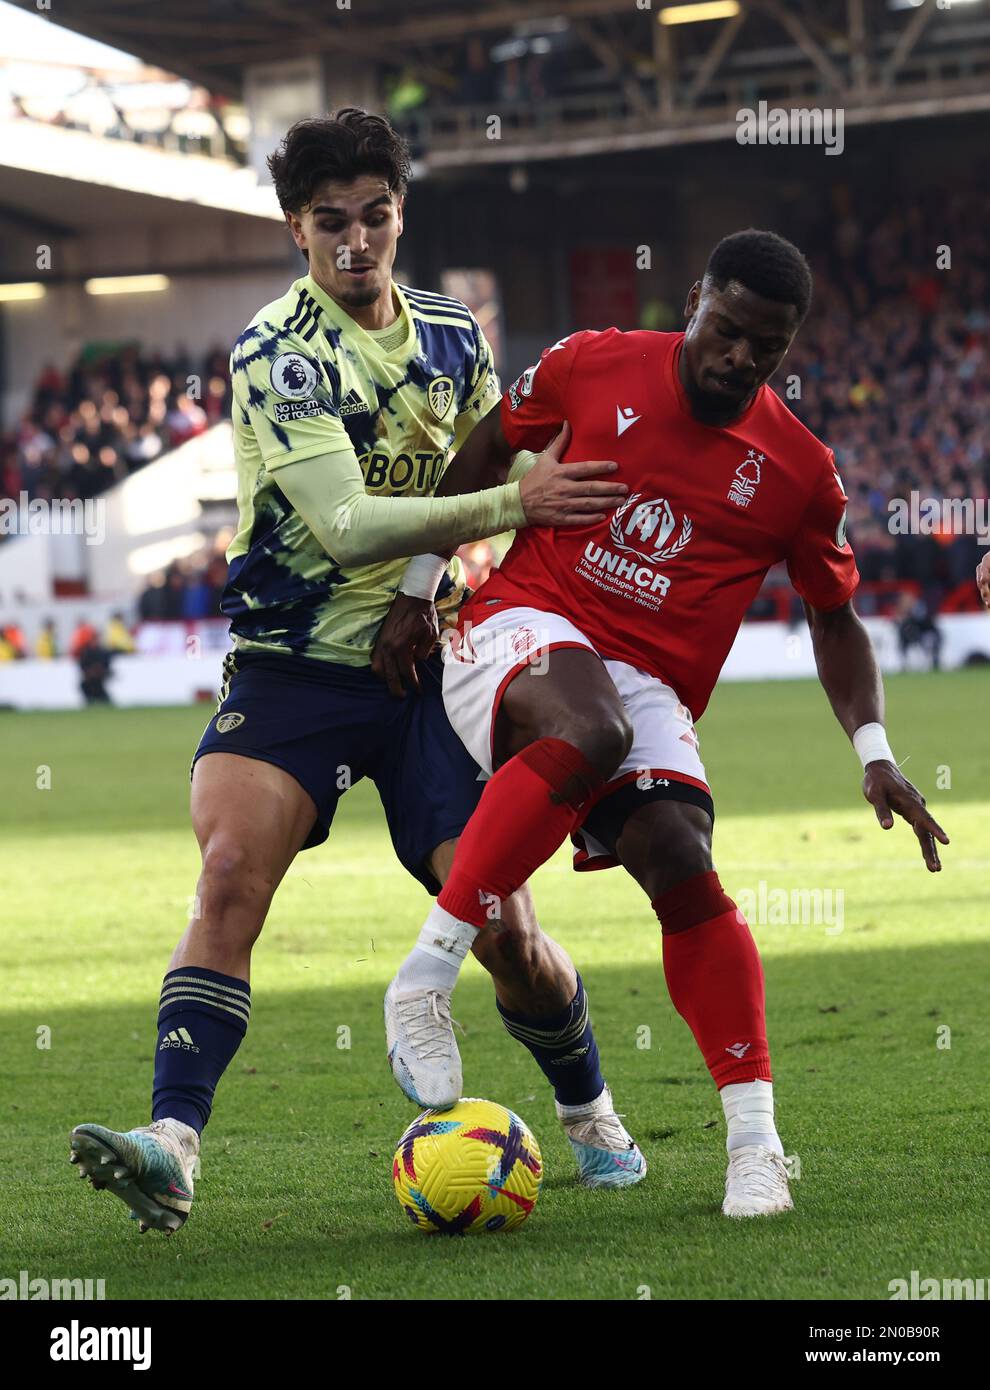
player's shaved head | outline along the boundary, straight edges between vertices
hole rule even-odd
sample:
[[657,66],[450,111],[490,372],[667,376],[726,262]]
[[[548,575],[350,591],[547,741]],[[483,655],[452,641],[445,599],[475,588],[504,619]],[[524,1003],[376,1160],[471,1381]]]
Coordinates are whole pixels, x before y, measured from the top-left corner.
[[799,322],[806,317],[812,296],[812,274],[806,258],[794,244],[773,232],[750,228],[725,237],[712,249],[702,282],[722,290],[733,280],[762,298],[791,305],[796,309]]

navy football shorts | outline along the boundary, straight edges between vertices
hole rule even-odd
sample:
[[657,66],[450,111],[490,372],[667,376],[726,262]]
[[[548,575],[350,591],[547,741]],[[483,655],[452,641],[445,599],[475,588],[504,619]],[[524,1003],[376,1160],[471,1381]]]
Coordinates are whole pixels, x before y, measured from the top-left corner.
[[396,854],[403,866],[434,895],[440,888],[426,860],[441,843],[460,836],[484,788],[478,768],[447,721],[441,690],[442,664],[439,652],[418,667],[423,693],[409,692],[403,700],[393,697],[368,667],[354,667],[290,655],[281,657],[252,653],[231,653],[226,657],[220,707],[206,728],[192,762],[210,752],[234,753],[274,764],[292,775],[314,801],[318,815],[303,848],[312,848],[327,839],[337,805],[346,788],[367,776],[376,784]]

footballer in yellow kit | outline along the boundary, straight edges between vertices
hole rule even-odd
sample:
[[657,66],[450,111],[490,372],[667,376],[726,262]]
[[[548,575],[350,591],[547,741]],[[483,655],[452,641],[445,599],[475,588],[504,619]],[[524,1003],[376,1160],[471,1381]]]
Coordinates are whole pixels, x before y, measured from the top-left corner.
[[[374,562],[348,561],[350,540],[369,546],[368,522],[347,515],[347,499],[335,501],[335,542],[332,556],[279,485],[286,469],[306,460],[355,453],[367,495],[397,498],[431,497],[455,445],[501,396],[490,347],[468,308],[445,296],[392,285],[398,318],[381,332],[366,332],[308,275],[296,281],[282,298],[264,307],[237,341],[231,356],[234,441],[238,472],[239,529],[228,551],[229,575],[220,608],[230,619],[233,651],[227,660],[225,695],[195,754],[232,751],[276,762],[307,789],[318,811],[305,847],[325,840],[339,797],[340,767],[348,768],[348,786],[369,774],[377,783],[400,860],[432,890],[436,882],[424,866],[431,849],[457,833],[478,795],[477,770],[456,739],[450,739],[440,704],[394,700],[369,668],[374,642],[407,566],[408,554]],[[437,611],[456,609],[465,589],[462,568],[455,557],[441,581]],[[396,758],[393,738],[422,750],[415,762]],[[408,729],[408,720],[436,719],[438,728]],[[454,803],[458,786],[468,792],[471,806]],[[428,791],[435,784],[439,795],[433,810]]]
[[[433,496],[452,453],[501,397],[490,348],[473,314],[457,299],[396,285],[391,278],[409,168],[408,151],[384,119],[353,108],[295,125],[269,162],[290,231],[310,270],[256,315],[233,347],[231,366],[239,519],[221,606],[233,636],[220,703],[193,757],[191,815],[203,862],[192,919],[171,958],[160,995],[151,1124],[122,1132],[83,1123],[71,1135],[71,1158],[83,1176],[125,1201],[143,1229],[178,1230],[189,1214],[201,1133],[210,1116],[215,1090],[246,1032],[251,1011],[250,959],[276,888],[297,853],[326,839],[341,794],[365,776],[377,785],[398,861],[435,894],[485,784],[444,713],[439,652],[405,669],[416,691],[398,699],[371,668],[376,639],[400,587],[429,612],[429,638],[435,635],[433,608],[455,610],[465,589],[460,564],[441,560],[463,542],[530,525],[576,525],[604,518],[626,488],[597,479],[614,464],[560,463],[563,434],[538,458],[514,462],[506,479],[459,495]],[[642,1178],[646,1163],[616,1115],[601,1073],[582,983],[566,953],[541,932],[525,888],[503,904],[499,927],[476,953],[494,977],[499,1010],[509,1031],[529,1048],[551,1083],[583,1180],[590,1186],[623,1186]],[[385,1004],[391,1054],[416,1056],[422,1104],[429,1105],[433,1071],[451,1051],[449,997],[412,981]]]
[[[404,572],[406,557],[353,566],[335,562],[278,489],[279,469],[295,461],[353,447],[368,491],[375,496],[430,497],[443,474],[450,454],[501,396],[490,347],[472,313],[455,298],[392,285],[398,319],[384,331],[366,332],[307,275],[278,300],[262,309],[239,339],[231,356],[234,442],[238,468],[239,529],[229,549],[230,577],[221,610],[230,617],[236,651],[276,651],[357,666],[368,665],[375,637]],[[455,608],[465,585],[456,556],[442,585],[439,607]]]

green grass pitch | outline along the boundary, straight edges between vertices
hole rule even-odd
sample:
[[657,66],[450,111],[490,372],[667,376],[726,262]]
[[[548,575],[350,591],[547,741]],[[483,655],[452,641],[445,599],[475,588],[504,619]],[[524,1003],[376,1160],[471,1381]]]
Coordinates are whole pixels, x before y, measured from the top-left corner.
[[901,824],[884,834],[860,794],[857,762],[814,682],[722,686],[699,730],[717,805],[716,864],[730,894],[819,889],[842,893],[842,922],[752,922],[766,969],[779,1124],[786,1150],[801,1162],[793,1215],[733,1223],[720,1216],[725,1133],[715,1089],[662,984],[657,920],[622,871],[576,876],[563,849],[533,882],[542,922],[570,951],[585,977],[608,1080],[651,1165],[647,1181],[627,1192],[589,1193],[580,1188],[541,1073],[498,1024],[488,977],[470,960],[455,996],[468,1093],[497,1099],[521,1113],[540,1138],[547,1172],[537,1210],[517,1233],[450,1241],[416,1234],[392,1197],[390,1163],[396,1139],[414,1114],[385,1069],[381,1009],[383,989],[420,925],[428,899],[394,862],[373,788],[361,785],[346,797],[329,844],[300,857],[277,896],[253,963],[254,1014],[249,1034],[219,1090],[191,1219],[175,1239],[139,1235],[119,1202],[80,1183],[68,1163],[68,1129],[85,1119],[123,1128],[147,1121],[159,982],[194,890],[199,858],[187,822],[187,764],[208,708],[0,715],[3,932],[0,944],[0,1277],[102,1278],[111,1298],[579,1298],[886,1299],[891,1279],[990,1275],[986,1101],[990,1054],[985,991],[990,955],[990,750],[985,731],[989,676],[978,671],[888,681],[891,743],[952,838],[940,876],[926,874],[913,835]]

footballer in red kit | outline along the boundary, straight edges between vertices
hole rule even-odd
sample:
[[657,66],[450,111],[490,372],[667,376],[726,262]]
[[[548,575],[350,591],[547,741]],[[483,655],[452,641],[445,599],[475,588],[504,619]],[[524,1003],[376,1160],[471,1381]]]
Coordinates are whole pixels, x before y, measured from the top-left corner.
[[502,564],[462,611],[461,623],[479,624],[499,604],[536,607],[567,616],[587,634],[599,654],[641,668],[674,687],[696,721],[702,714],[743,617],[771,565],[784,560],[797,592],[816,608],[832,609],[851,597],[859,576],[843,533],[846,501],[832,455],[764,384],[733,427],[715,430],[695,420],[677,374],[684,334],[619,331],[575,333],[553,347],[503,395],[500,423],[512,450],[540,450],[568,420],[573,434],[565,458],[613,458],[631,492],[607,523],[565,531],[537,527],[519,534]]
[[[444,700],[450,723],[491,780],[457,845],[453,866],[414,950],[434,959],[437,989],[450,993],[462,955],[499,915],[499,905],[571,836],[579,869],[621,864],[643,888],[660,923],[665,980],[673,1003],[690,1028],[723,1101],[729,1162],[722,1211],[730,1217],[768,1216],[792,1208],[783,1148],[776,1129],[762,966],[748,923],[720,883],[710,854],[714,808],[695,729],[745,614],[770,567],[783,561],[806,610],[821,683],[864,768],[863,791],[884,830],[900,815],[913,827],[928,871],[941,869],[936,843],[949,843],[917,790],[899,772],[884,732],[883,686],[869,636],[850,604],[859,576],[845,533],[846,500],[831,451],[801,424],[768,385],[806,316],[812,275],[798,248],[772,232],[749,230],[722,239],[687,299],[685,333],[577,332],[553,345],[513,383],[496,410],[473,431],[440,490],[471,491],[505,475],[515,451],[543,449],[553,437],[562,459],[614,461],[628,492],[605,519],[568,529],[532,528],[516,537],[502,565],[466,604],[445,651]],[[391,1068],[404,1091],[425,1062],[411,1045]],[[459,1097],[459,1060],[450,1067],[451,1104]]]

